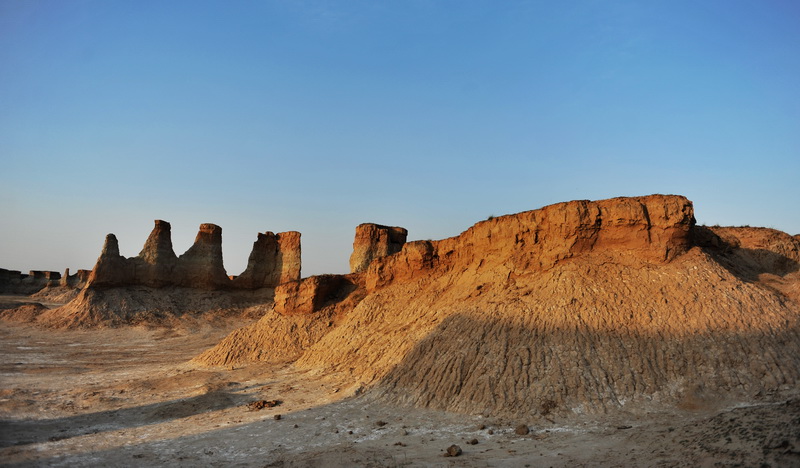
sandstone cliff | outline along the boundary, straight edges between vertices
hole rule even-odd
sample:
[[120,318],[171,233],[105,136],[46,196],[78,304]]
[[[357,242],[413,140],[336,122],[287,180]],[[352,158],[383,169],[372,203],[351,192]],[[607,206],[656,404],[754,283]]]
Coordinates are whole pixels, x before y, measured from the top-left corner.
[[232,287],[243,289],[274,288],[281,284],[300,279],[301,266],[300,233],[293,231],[275,234],[271,232],[259,233],[248,260],[247,266],[244,272],[232,281]]
[[369,223],[365,223],[356,227],[356,231],[350,263],[351,273],[356,273],[364,271],[374,259],[385,257],[391,255],[400,251],[407,240],[407,230],[400,227],[391,227]]
[[175,283],[180,286],[206,289],[218,289],[226,287],[230,281],[223,265],[222,244],[222,229],[218,225],[208,224],[201,224],[194,243],[178,260],[175,273]]
[[[196,360],[210,365],[251,360],[294,359],[297,367],[341,374],[370,388],[372,396],[399,403],[465,412],[512,416],[601,411],[638,404],[701,405],[795,388],[800,379],[800,306],[791,291],[798,283],[797,239],[782,233],[755,233],[734,229],[713,231],[694,225],[693,205],[682,196],[658,196],[570,202],[483,221],[454,238],[406,243],[398,253],[375,259],[352,283],[358,288],[327,307],[338,307],[335,321],[325,307],[310,314],[285,315],[272,310],[258,323],[240,331]],[[288,344],[285,333],[300,326],[309,331]],[[303,295],[299,284],[284,303]],[[313,311],[313,307],[294,305],[287,309]]]

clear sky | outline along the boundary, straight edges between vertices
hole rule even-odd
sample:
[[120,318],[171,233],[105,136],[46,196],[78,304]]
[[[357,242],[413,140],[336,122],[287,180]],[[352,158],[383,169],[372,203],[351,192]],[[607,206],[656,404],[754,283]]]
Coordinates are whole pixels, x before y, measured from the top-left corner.
[[476,1],[398,0],[394,1],[2,0],[0,14],[0,267],[23,270],[92,268],[108,232],[117,234],[123,256],[136,256],[157,218],[172,222],[174,249],[179,256],[190,246],[200,222],[222,225],[225,265],[229,274],[240,274],[258,232],[302,231],[303,275],[347,272],[355,225],[369,221],[407,227],[410,240],[449,238],[488,216],[529,210],[561,201],[666,193],[684,194],[694,202],[698,223],[765,226],[800,234],[800,3],[794,0]]

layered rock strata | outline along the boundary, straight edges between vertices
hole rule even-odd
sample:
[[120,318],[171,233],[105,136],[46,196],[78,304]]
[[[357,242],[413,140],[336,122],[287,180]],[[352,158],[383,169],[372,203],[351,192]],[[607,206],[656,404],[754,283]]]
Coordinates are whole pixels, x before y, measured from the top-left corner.
[[201,224],[193,245],[179,258],[175,270],[175,283],[179,286],[207,289],[219,289],[227,287],[230,281],[223,265],[222,242],[222,228],[213,224]]
[[349,261],[350,265],[351,273],[358,273],[366,270],[374,259],[386,257],[400,251],[406,242],[408,233],[407,230],[401,227],[392,227],[369,223],[365,223],[356,227],[355,237],[353,245],[353,251]]
[[[343,301],[319,308],[313,306],[313,297],[337,298],[335,289],[320,294],[322,282],[297,283],[276,292],[276,306],[259,322],[239,331],[198,358],[201,363],[220,364],[253,360],[293,359],[295,366],[331,374],[374,390],[371,394],[396,403],[497,416],[547,417],[551,414],[602,412],[628,405],[669,404],[703,408],[720,402],[785,391],[800,383],[800,299],[796,239],[782,233],[712,230],[695,226],[692,203],[682,196],[655,196],[561,203],[532,211],[482,221],[453,239],[405,243],[398,253],[370,260],[362,272],[351,276],[356,289]],[[289,341],[285,335],[301,327],[308,331]]]
[[389,284],[406,281],[426,275],[425,271],[459,269],[480,270],[501,261],[510,275],[527,272],[548,270],[560,262],[591,251],[628,252],[643,260],[660,263],[667,262],[686,251],[690,245],[689,231],[695,223],[692,204],[686,197],[655,195],[644,197],[623,197],[597,201],[582,200],[556,204],[539,209],[512,215],[494,217],[476,224],[460,235],[439,241],[420,241],[407,244],[396,254],[373,261],[367,269],[367,288],[372,291]]
[[247,289],[272,288],[284,282],[296,280],[300,278],[300,233],[296,232],[260,234],[254,246],[244,273],[232,280],[228,276],[223,265],[222,242],[222,228],[213,224],[201,224],[193,245],[180,257],[175,255],[171,240],[171,226],[167,221],[156,220],[155,225],[138,257],[126,258],[120,255],[117,239],[112,233],[108,235],[102,252],[90,276],[88,287],[119,287],[139,285],[157,288],[173,286],[211,290],[228,288]]
[[274,234],[271,232],[259,233],[248,260],[247,266],[244,272],[232,280],[231,287],[244,289],[273,288],[281,284],[300,279],[301,266],[300,233],[295,231]]
[[351,275],[318,275],[282,284],[275,289],[274,310],[281,315],[303,315],[317,312],[328,306],[335,304],[343,300],[358,287],[356,278]]
[[60,273],[52,271],[46,271],[32,270],[25,274],[18,270],[14,270],[0,269],[0,293],[15,294],[33,294],[52,284],[57,284],[61,279]]

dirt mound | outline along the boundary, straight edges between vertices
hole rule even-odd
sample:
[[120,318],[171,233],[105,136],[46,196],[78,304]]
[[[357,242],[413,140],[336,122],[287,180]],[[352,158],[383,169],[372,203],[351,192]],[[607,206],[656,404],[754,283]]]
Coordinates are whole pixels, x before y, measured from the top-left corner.
[[[47,307],[39,303],[31,303],[7,308],[0,307],[0,320],[5,320],[17,322],[35,322],[41,314],[47,311]],[[16,304],[8,304],[10,307]]]
[[[194,361],[203,365],[216,366],[260,361],[267,362],[290,362],[295,360],[339,324],[364,296],[363,289],[355,289],[355,283],[360,278],[352,275],[338,277],[348,278],[341,298],[335,296],[330,298],[318,293],[326,291],[325,287],[338,278],[334,274],[320,277],[311,277],[304,280],[285,284],[277,288],[274,306],[262,306],[257,309],[263,314],[257,322],[234,331],[217,345],[198,356]],[[295,300],[288,304],[287,295],[295,292]]]
[[48,286],[36,293],[30,295],[31,298],[37,299],[48,302],[59,303],[66,303],[76,298],[80,292],[81,289],[56,285],[58,286]]
[[272,300],[272,291],[243,292],[210,291],[191,288],[152,288],[141,286],[124,288],[86,288],[80,291],[76,298],[63,306],[42,313],[37,319],[37,323],[54,328],[73,328],[114,327],[124,325],[170,326],[179,325],[189,325],[194,321],[212,322],[219,319],[253,316],[252,308],[257,304]]
[[[694,226],[692,203],[680,196],[658,196],[570,202],[484,221],[452,239],[406,243],[397,254],[373,260],[364,273],[365,295],[351,310],[340,304],[339,317],[329,328],[320,326],[331,318],[323,314],[283,316],[278,327],[267,323],[237,332],[213,349],[214,359],[202,358],[208,363],[227,363],[242,359],[299,355],[296,366],[343,374],[372,388],[372,395],[397,403],[472,413],[503,415],[597,412],[657,402],[695,407],[711,406],[763,392],[788,390],[800,380],[800,307],[797,302],[797,239],[777,232],[718,230]],[[305,330],[293,341],[284,334],[293,328]]]

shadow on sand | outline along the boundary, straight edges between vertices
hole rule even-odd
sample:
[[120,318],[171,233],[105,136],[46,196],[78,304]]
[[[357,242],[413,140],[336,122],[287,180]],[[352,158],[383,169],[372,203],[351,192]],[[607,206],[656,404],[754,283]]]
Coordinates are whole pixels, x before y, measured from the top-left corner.
[[23,420],[0,420],[0,448],[56,441],[84,435],[143,426],[191,416],[205,412],[224,409],[236,406],[236,396],[227,392],[216,390],[197,396],[159,403],[116,410],[111,410],[53,419]]

